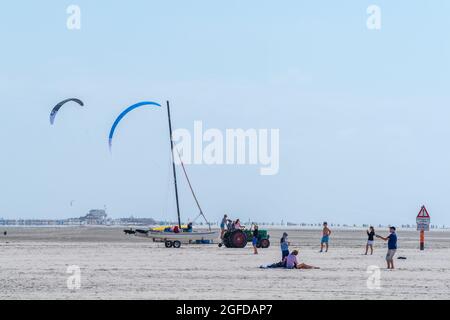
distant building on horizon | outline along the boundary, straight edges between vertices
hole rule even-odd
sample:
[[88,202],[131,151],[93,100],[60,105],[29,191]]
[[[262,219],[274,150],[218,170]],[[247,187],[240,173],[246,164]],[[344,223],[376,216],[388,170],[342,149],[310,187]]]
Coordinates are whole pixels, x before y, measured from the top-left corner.
[[92,209],[84,217],[80,217],[80,221],[85,224],[92,225],[99,225],[106,224],[107,220],[107,215],[105,210],[101,209]]

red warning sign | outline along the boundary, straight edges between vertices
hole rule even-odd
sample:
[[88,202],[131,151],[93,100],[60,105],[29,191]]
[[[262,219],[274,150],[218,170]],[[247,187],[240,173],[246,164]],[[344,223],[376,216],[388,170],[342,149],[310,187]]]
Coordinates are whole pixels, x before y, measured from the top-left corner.
[[422,206],[420,212],[419,210],[419,215],[418,213],[417,218],[428,218],[429,220],[430,216],[426,208],[424,207],[426,206]]

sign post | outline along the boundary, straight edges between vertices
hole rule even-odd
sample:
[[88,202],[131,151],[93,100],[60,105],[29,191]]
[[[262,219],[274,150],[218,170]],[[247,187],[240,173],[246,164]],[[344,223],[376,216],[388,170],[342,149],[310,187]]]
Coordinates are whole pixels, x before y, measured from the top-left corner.
[[417,228],[418,231],[420,231],[420,250],[424,250],[425,244],[425,231],[429,231],[430,223],[430,216],[425,206],[422,206],[416,218]]

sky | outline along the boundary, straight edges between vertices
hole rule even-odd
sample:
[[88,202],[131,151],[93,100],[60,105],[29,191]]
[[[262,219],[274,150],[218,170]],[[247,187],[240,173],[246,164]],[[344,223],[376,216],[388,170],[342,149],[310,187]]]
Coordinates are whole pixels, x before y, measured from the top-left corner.
[[[205,0],[173,1],[30,1],[18,0],[4,3],[0,12],[0,37],[2,41],[0,65],[0,86],[2,121],[0,128],[1,163],[0,170],[0,218],[65,218],[82,216],[90,209],[106,207],[108,215],[113,218],[130,216],[172,220],[176,218],[166,114],[158,109],[136,110],[118,128],[112,152],[108,150],[107,137],[113,121],[124,108],[138,101],[171,102],[173,127],[193,130],[194,121],[201,120],[205,128],[280,129],[280,165],[278,175],[261,176],[256,165],[188,165],[187,170],[204,211],[210,220],[217,221],[226,213],[243,221],[297,222],[318,223],[323,221],[352,224],[413,224],[421,205],[426,205],[434,224],[449,225],[450,153],[448,142],[450,135],[450,36],[450,2],[444,0],[422,1],[347,0],[343,1],[209,1]],[[197,209],[178,167],[182,220],[196,217]],[[49,125],[48,116],[54,104],[71,96],[85,101],[85,107],[66,105],[57,116],[54,127]],[[367,29],[367,8],[374,4],[381,9],[381,30]],[[67,29],[68,5],[78,5],[81,11],[81,29]]]

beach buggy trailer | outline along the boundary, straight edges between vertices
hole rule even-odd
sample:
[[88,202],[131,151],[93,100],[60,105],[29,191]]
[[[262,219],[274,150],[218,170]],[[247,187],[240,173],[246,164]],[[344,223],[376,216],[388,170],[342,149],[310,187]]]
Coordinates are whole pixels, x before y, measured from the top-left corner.
[[213,243],[213,241],[219,238],[219,231],[202,231],[182,232],[178,233],[161,231],[149,230],[148,235],[146,235],[154,240],[152,241],[164,241],[166,249],[172,247],[177,248],[181,247],[181,243]]
[[[226,231],[223,237],[223,242],[218,244],[220,248],[223,245],[228,248],[244,248],[248,242],[251,242],[253,237],[251,229],[242,229],[244,230],[237,229],[239,230]],[[267,230],[258,230],[258,237],[257,248],[268,248],[270,245],[270,239],[269,241],[270,236]]]
[[220,231],[202,231],[182,232],[176,233],[168,231],[162,230],[157,230],[158,228],[152,229],[136,229],[131,233],[130,230],[123,230],[127,234],[133,234],[136,236],[141,237],[149,238],[153,240],[153,242],[164,242],[166,248],[180,248],[182,243],[212,243],[219,238]]

